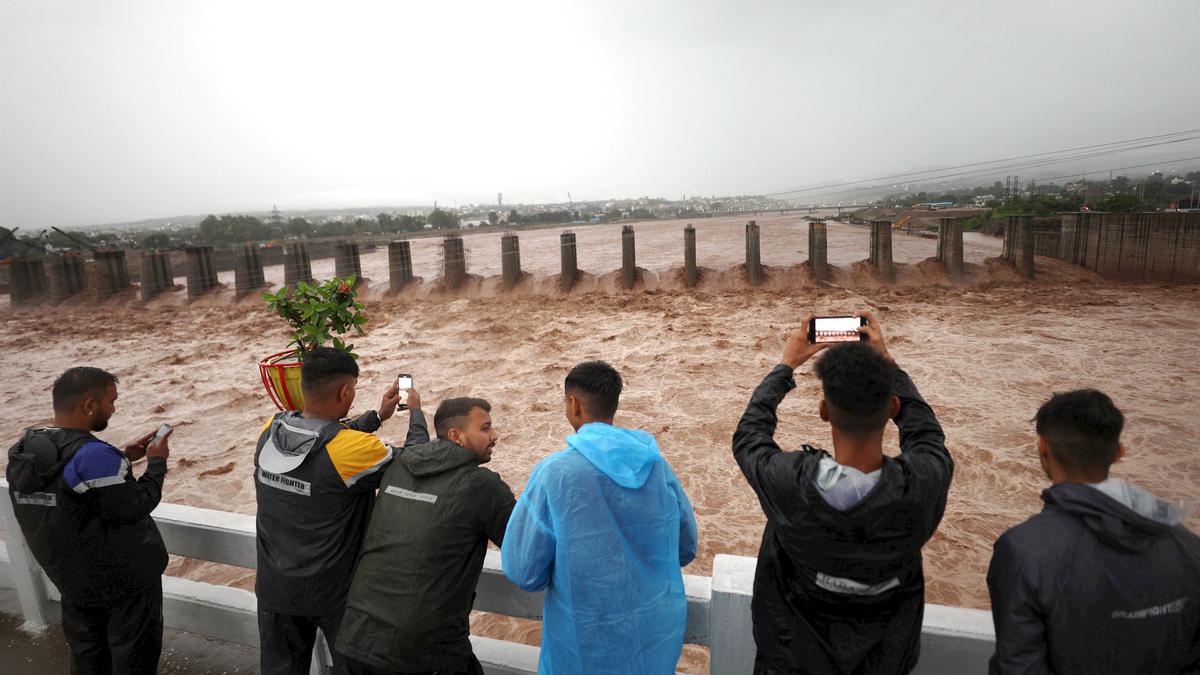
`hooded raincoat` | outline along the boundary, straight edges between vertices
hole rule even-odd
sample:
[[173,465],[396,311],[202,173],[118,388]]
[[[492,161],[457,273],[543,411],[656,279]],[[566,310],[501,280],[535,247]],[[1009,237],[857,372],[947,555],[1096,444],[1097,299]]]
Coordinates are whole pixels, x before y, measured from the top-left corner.
[[[755,673],[907,673],[918,661],[924,604],[924,575],[921,549],[935,531],[943,515],[954,464],[945,447],[943,432],[934,414],[907,374],[899,370],[894,388],[902,406],[893,421],[899,430],[900,456],[885,456],[875,484],[863,497],[828,492],[821,487],[831,469],[826,452],[806,445],[801,452],[783,452],[775,441],[777,406],[795,385],[792,368],[781,364],[773,369],[755,391],[733,437],[733,454],[767,517],[758,558],[752,603],[753,632],[757,648]],[[864,482],[869,474],[850,479]]]
[[1184,528],[1174,507],[1123,481],[1111,480],[1095,485],[1063,482],[1043,491],[1044,510],[1006,532],[996,542],[987,578],[996,633],[996,652],[991,661],[991,673],[1200,673],[1200,537]]
[[505,539],[505,528],[515,503],[514,495],[498,474],[481,466],[479,458],[453,441],[441,439],[406,449],[384,474],[352,583],[335,649],[353,659],[383,670],[405,672],[466,672],[473,657],[469,634],[469,619],[489,540],[499,546]]
[[697,529],[691,505],[651,434],[591,422],[567,439],[568,448],[542,460],[534,469],[510,520],[502,552],[504,573],[526,591],[546,588],[539,672],[545,674],[568,673],[673,673],[681,652],[687,611],[681,569],[696,557]]

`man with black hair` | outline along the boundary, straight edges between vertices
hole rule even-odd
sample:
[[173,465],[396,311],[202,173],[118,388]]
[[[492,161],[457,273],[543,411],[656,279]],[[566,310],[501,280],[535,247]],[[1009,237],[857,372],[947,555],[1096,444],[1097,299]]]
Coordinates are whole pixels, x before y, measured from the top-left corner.
[[[17,519],[36,560],[61,593],[62,628],[70,649],[71,673],[156,673],[162,642],[163,621],[161,575],[168,561],[165,547],[150,513],[159,503],[167,467],[169,431],[156,439],[154,430],[124,447],[124,452],[92,435],[106,429],[118,396],[117,377],[97,367],[74,367],[64,372],[52,385],[54,419],[51,426],[27,429],[21,440],[10,449],[6,474]],[[149,460],[140,479],[133,478],[130,464],[148,456]]]
[[[318,627],[333,646],[345,604],[351,575],[383,469],[399,450],[380,441],[373,433],[394,413],[400,395],[394,383],[383,396],[378,412],[371,410],[351,422],[343,422],[354,401],[359,370],[354,358],[340,349],[319,347],[302,356],[303,410],[278,413],[265,425],[258,439],[255,457],[255,482],[257,501],[257,571],[255,589],[258,601],[261,670],[265,674],[307,674]],[[409,389],[410,424],[405,446],[429,440],[418,392]],[[336,670],[345,670],[341,657],[334,649],[332,656]]]
[[[907,374],[896,366],[887,349],[878,320],[864,312],[863,340],[831,346],[814,367],[823,388],[818,414],[831,427],[834,455],[806,444],[801,451],[783,452],[774,439],[778,405],[796,385],[792,373],[830,343],[811,344],[807,338],[811,315],[787,342],[782,359],[755,391],[733,437],[733,455],[759,500],[767,519],[758,558],[752,604],[753,631],[757,648],[754,673],[907,673],[917,664],[924,604],[924,581],[921,548],[932,536],[943,515],[953,469],[941,426]],[[884,455],[883,433],[890,418],[899,430],[900,456]]]
[[506,576],[524,590],[546,589],[539,673],[673,673],[681,652],[687,613],[681,569],[695,559],[698,531],[690,502],[650,433],[613,426],[623,386],[621,375],[607,363],[595,361],[578,364],[565,379],[565,415],[575,433],[566,438],[567,448],[544,459],[535,467],[509,523],[501,558]]
[[1177,507],[1123,480],[1110,477],[1110,467],[1126,454],[1120,438],[1125,418],[1106,394],[1090,389],[1054,394],[1036,413],[1036,443],[1040,464],[1053,485],[1042,492],[1043,511],[1004,533],[995,544],[987,579],[996,634],[996,651],[990,663],[991,673],[1200,673],[1200,538],[1182,525],[1182,515]]
[[436,441],[406,448],[385,472],[352,583],[336,649],[346,656],[350,672],[358,675],[400,673],[434,675],[483,674],[469,641],[469,617],[489,541],[501,546],[515,501],[511,490],[498,474],[480,466],[490,461],[497,437],[487,400],[463,397],[444,400],[435,414]]

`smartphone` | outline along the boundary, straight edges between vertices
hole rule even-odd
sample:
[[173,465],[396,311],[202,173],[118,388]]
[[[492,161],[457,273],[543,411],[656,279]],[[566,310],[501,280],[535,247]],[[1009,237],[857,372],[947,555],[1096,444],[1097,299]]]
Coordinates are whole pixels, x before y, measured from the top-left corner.
[[397,407],[400,411],[408,408],[407,399],[407,390],[413,388],[413,378],[411,374],[405,374],[403,373],[398,375],[397,381],[396,385],[399,391],[400,397],[400,402]]
[[866,319],[862,317],[844,316],[836,317],[817,317],[809,324],[808,340],[811,344],[845,342],[866,339],[866,336],[860,333],[859,328],[866,325]]
[[155,434],[151,442],[152,443],[157,441],[167,434],[172,428],[170,424],[163,423],[159,428]]

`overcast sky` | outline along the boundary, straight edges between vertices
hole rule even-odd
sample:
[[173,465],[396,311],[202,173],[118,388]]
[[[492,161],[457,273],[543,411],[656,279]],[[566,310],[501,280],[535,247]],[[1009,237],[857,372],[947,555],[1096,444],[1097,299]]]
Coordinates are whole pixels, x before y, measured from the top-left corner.
[[[194,213],[323,207],[489,202],[502,190],[506,203],[652,195],[763,193],[821,181],[1027,154],[1200,127],[1200,4],[1194,0],[1119,1],[880,2],[517,1],[356,3],[0,0],[0,225],[32,229]],[[1163,152],[1200,154],[1195,142]]]

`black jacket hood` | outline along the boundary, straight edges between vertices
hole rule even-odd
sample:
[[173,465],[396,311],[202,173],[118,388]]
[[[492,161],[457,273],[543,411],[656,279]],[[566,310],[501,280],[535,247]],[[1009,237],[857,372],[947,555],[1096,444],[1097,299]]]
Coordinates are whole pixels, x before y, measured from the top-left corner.
[[1172,528],[1180,522],[1179,515],[1171,505],[1146,493],[1151,500],[1140,513],[1123,504],[1096,488],[1081,483],[1060,483],[1045,490],[1041,496],[1048,507],[1062,510],[1077,518],[1107,546],[1120,551],[1135,552],[1146,552],[1158,538],[1170,535]]
[[442,473],[469,464],[480,464],[479,458],[462,446],[449,440],[438,439],[431,442],[406,448],[398,460],[415,476],[430,476]]

